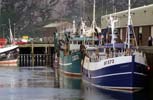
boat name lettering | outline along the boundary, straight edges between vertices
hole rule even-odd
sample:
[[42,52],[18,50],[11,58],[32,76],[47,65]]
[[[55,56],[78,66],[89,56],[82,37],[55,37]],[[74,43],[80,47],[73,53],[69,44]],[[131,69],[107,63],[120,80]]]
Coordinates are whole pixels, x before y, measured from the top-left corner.
[[78,55],[74,55],[73,57],[72,55],[72,60],[74,61],[79,59],[79,56]]
[[114,63],[114,59],[110,60],[104,62],[104,65],[113,64]]

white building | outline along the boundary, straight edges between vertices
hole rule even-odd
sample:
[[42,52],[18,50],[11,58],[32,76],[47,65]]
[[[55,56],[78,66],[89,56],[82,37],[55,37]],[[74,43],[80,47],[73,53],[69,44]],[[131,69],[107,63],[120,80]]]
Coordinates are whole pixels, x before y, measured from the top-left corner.
[[[149,36],[151,35],[153,38],[153,4],[151,5],[149,5],[141,7],[131,9],[131,15],[134,28],[137,39],[139,45],[147,45],[147,41]],[[125,40],[126,30],[128,14],[128,10],[124,10],[126,11],[123,11],[111,14],[114,17],[118,19],[118,24],[117,22],[116,28],[118,28],[121,40]],[[101,24],[102,29],[106,28],[108,25],[108,21],[110,14],[108,15],[102,16],[101,19]]]

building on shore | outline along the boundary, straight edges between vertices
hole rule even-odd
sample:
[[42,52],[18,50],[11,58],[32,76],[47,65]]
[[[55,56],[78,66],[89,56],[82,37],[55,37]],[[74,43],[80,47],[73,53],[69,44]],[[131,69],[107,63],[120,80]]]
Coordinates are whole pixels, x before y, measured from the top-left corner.
[[[148,44],[148,40],[147,42],[149,36],[151,35],[153,38],[153,4],[149,5],[136,8],[131,9],[131,13],[132,21],[134,28],[134,29],[138,43],[138,45],[143,46],[147,45]],[[118,12],[111,14],[114,18],[115,17],[118,21],[116,25],[117,30],[118,28],[118,32],[119,34],[121,39],[124,41],[126,37],[126,31],[128,16],[128,10],[126,10],[124,11]],[[102,29],[103,29],[107,28],[108,24],[108,22],[110,14],[108,15],[105,15],[101,17],[101,24]]]
[[[54,41],[53,37],[54,38],[53,34],[54,36],[54,32],[59,32],[66,31],[66,29],[72,29],[72,23],[65,21],[60,21],[58,22],[54,22],[44,26],[43,28],[44,32],[44,37],[45,39],[43,40],[50,42],[48,43],[53,43]],[[60,38],[62,38],[61,36]]]

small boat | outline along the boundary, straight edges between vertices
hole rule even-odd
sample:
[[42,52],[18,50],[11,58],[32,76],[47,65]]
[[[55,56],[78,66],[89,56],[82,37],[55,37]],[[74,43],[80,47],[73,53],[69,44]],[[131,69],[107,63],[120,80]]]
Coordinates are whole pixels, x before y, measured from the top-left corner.
[[17,63],[19,50],[17,45],[7,45],[4,47],[0,48],[0,65],[1,67],[8,66],[17,66]]
[[[91,50],[86,50],[87,54],[84,58],[83,69],[83,77],[84,81],[91,83],[94,87],[115,91],[129,92],[131,93],[136,92],[142,90],[145,86],[146,79],[147,73],[147,63],[145,54],[144,54],[138,50],[137,44],[132,45],[131,41],[134,40],[136,43],[136,41],[133,29],[131,24],[130,5],[130,0],[129,1],[129,8],[128,17],[127,36],[127,41],[124,43],[116,43],[115,40],[116,37],[114,35],[115,23],[116,21],[110,16],[112,39],[111,43],[108,43],[104,45]],[[133,37],[133,39],[130,38]]]
[[10,24],[10,20],[9,19],[10,33],[10,44],[7,44],[7,39],[3,38],[0,39],[0,47],[1,45],[0,50],[0,65],[1,67],[8,66],[8,67],[11,66],[9,67],[13,66],[17,66],[18,62],[18,58],[19,50],[18,45],[13,44],[13,37]]
[[13,44],[18,45],[23,45],[28,44],[28,42],[23,40],[15,40]]

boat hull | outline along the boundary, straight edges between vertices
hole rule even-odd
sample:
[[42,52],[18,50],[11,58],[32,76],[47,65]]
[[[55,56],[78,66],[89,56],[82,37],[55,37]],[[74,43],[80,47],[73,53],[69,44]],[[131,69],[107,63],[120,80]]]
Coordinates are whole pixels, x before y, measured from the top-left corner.
[[61,72],[63,72],[65,75],[77,77],[81,77],[81,54],[78,50],[78,52],[74,52],[69,55],[64,55],[62,50],[60,53],[60,59],[59,63]]
[[5,67],[10,67],[8,66],[12,67],[10,66],[14,67],[18,66],[18,60],[16,59],[12,60],[10,60],[0,61],[0,66]]
[[[143,64],[138,61],[134,60],[137,59],[133,56],[129,57],[130,58],[132,59],[128,60],[123,62],[125,63],[117,63],[122,61],[119,61],[111,59],[111,60],[113,63],[109,66],[110,65],[96,69],[88,69],[87,67],[83,67],[83,79],[87,81],[88,82],[92,83],[93,86],[100,88],[117,91],[133,92],[138,91],[144,88],[145,86],[145,81],[147,73],[146,65]],[[105,60],[104,62],[105,64],[107,60]],[[101,61],[99,64],[99,66],[101,62],[102,63]],[[102,65],[104,66],[105,65],[101,64]]]
[[10,66],[14,67],[18,66],[18,57],[19,51],[18,46],[10,46],[2,48],[1,47],[0,56],[0,66],[3,67],[12,67]]

